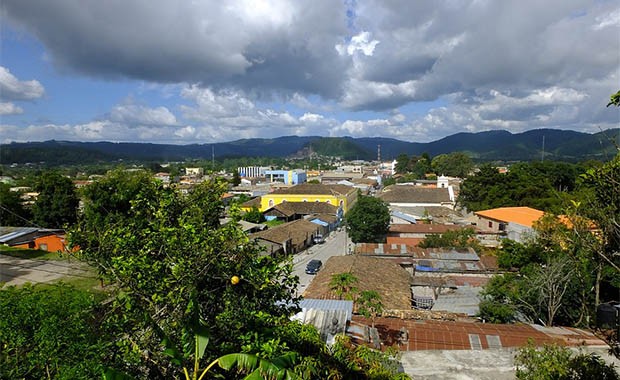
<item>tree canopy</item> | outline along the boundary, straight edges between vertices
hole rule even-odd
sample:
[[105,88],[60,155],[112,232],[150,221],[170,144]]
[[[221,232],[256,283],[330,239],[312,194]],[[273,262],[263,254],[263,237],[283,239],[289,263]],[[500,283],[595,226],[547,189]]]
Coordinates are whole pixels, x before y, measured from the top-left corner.
[[477,211],[494,208],[512,206],[527,206],[546,211],[560,212],[569,192],[576,190],[578,177],[585,172],[585,168],[575,164],[546,161],[544,162],[520,163],[510,166],[508,173],[501,173],[493,166],[488,164],[480,167],[478,172],[468,178],[463,182],[457,203],[471,211]]
[[0,183],[0,225],[5,226],[23,226],[28,225],[28,220],[30,216],[29,212],[23,207],[19,192],[10,191],[10,185],[2,183]]
[[[126,349],[133,347],[149,351],[152,377],[170,377],[171,363],[158,349],[164,336],[175,342],[180,342],[184,334],[192,334],[208,325],[211,337],[210,351],[214,354],[221,354],[257,339],[255,333],[285,318],[295,306],[293,291],[295,282],[289,265],[282,266],[269,256],[262,256],[234,222],[223,226],[219,226],[219,217],[223,207],[220,196],[227,189],[224,182],[205,183],[186,196],[170,188],[165,188],[145,173],[128,173],[119,171],[110,174],[86,190],[84,212],[75,228],[70,233],[71,244],[80,247],[82,257],[96,266],[104,280],[115,284],[119,290],[113,307],[124,310],[121,317],[110,310],[108,317],[123,325],[123,331],[134,331],[138,336],[130,341],[126,338],[119,338],[118,344]],[[230,283],[233,275],[242,280],[237,284]]]
[[470,157],[465,152],[454,152],[447,154],[441,154],[433,158],[431,162],[432,170],[438,175],[445,175],[463,178],[467,177],[474,167],[474,165]]
[[34,188],[39,194],[35,203],[32,209],[34,220],[39,226],[50,228],[59,228],[72,225],[77,220],[77,210],[79,203],[79,199],[75,188],[71,180],[56,172],[43,172],[37,179]]
[[299,309],[295,292],[298,279],[292,275],[292,263],[263,254],[239,227],[237,210],[232,209],[233,222],[220,226],[219,219],[223,210],[221,195],[227,187],[224,181],[205,182],[187,194],[182,194],[173,187],[165,187],[145,173],[117,171],[109,174],[84,191],[84,211],[69,236],[72,245],[80,248],[79,256],[95,266],[114,296],[102,309],[101,319],[114,333],[112,342],[125,359],[113,370],[109,369],[110,379],[117,373],[126,373],[139,378],[160,379],[178,377],[184,368],[194,368],[191,374],[203,373],[210,362],[219,366],[210,368],[208,373],[225,378],[237,378],[237,374],[226,372],[229,367],[246,373],[261,374],[254,365],[303,379],[336,377],[340,378],[385,379],[403,378],[381,363],[389,363],[384,353],[378,353],[376,364],[368,363],[368,357],[352,359],[356,351],[345,342],[332,349],[343,352],[338,357],[325,346],[315,328],[290,321],[291,314]]
[[364,196],[360,195],[357,202],[345,216],[347,229],[349,235],[354,243],[363,242],[384,242],[389,229],[390,217],[389,209],[386,203],[380,199],[370,196]]

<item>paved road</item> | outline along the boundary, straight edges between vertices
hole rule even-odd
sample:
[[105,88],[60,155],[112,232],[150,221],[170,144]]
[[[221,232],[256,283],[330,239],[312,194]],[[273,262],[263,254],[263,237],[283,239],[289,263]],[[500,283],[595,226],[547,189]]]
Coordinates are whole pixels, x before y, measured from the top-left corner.
[[293,258],[294,268],[293,274],[298,276],[300,280],[298,287],[298,293],[303,295],[303,293],[314,277],[314,275],[309,275],[305,273],[305,269],[308,262],[313,259],[321,260],[324,265],[329,257],[341,255],[345,255],[348,250],[348,244],[350,244],[350,240],[343,228],[340,232],[336,231],[331,233],[331,235],[326,239],[325,243],[312,246],[308,250],[297,253]]
[[65,277],[92,277],[94,276],[85,264],[77,261],[62,261],[48,260],[26,259],[17,258],[5,255],[0,255],[0,283],[6,283],[6,285],[21,285],[27,282],[34,283],[45,283],[55,281]]

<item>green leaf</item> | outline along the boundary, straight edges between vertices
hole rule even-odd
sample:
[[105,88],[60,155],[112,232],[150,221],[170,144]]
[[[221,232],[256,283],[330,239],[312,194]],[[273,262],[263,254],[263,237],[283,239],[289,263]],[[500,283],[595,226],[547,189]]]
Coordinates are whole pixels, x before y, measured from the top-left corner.
[[170,340],[167,336],[162,341],[163,346],[164,344],[165,350],[162,352],[166,355],[172,358],[172,362],[176,365],[182,365],[183,355]]
[[134,380],[134,378],[125,373],[116,370],[112,368],[106,367],[104,372],[102,374],[102,378],[105,380]]
[[218,360],[218,364],[222,369],[229,370],[234,366],[238,369],[246,371],[251,371],[257,368],[259,364],[259,358],[255,355],[240,353],[235,353],[222,356]]
[[195,339],[197,359],[201,359],[203,356],[207,346],[209,342],[210,336],[209,330],[204,326],[200,326],[197,330],[195,334]]

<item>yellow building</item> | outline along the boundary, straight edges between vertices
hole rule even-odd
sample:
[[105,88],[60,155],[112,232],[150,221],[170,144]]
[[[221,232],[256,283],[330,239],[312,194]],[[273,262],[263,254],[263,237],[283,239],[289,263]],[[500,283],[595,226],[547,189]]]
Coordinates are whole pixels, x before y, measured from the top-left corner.
[[280,189],[261,197],[260,211],[262,212],[278,204],[286,202],[325,202],[337,207],[341,207],[345,214],[354,205],[357,200],[357,189],[343,185],[329,185],[304,183],[288,188]]

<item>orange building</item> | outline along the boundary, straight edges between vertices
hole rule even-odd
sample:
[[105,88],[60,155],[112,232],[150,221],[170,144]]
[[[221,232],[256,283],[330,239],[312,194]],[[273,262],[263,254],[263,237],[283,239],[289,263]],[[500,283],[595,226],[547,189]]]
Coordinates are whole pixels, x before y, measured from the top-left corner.
[[0,227],[0,243],[12,247],[27,249],[33,249],[42,250],[50,252],[63,252],[66,250],[65,231],[61,229],[45,229],[30,227]]

